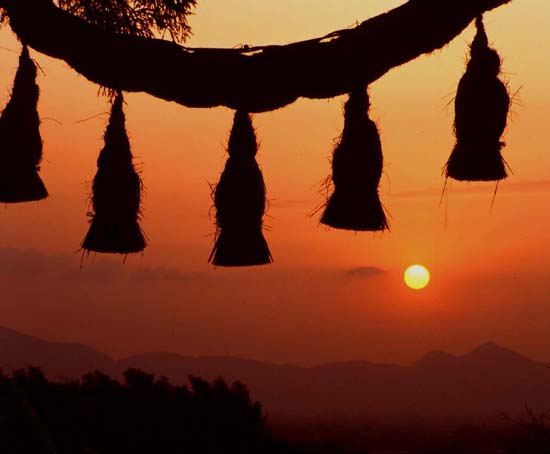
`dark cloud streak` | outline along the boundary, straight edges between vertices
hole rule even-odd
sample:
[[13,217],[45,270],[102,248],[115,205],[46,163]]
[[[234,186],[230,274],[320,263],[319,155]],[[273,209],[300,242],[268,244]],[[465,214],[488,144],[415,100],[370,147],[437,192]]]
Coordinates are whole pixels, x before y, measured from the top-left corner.
[[165,267],[146,267],[140,268],[122,263],[122,259],[117,260],[110,258],[85,257],[81,267],[81,256],[50,255],[36,250],[27,250],[8,247],[0,247],[0,277],[21,278],[27,277],[53,279],[78,283],[85,282],[107,284],[112,284],[122,281],[128,280],[132,283],[150,283],[157,280],[184,281],[198,277],[199,273],[185,273],[177,269]]
[[380,268],[372,266],[365,266],[363,267],[358,267],[346,270],[345,276],[349,278],[368,278],[382,275],[386,273],[386,271]]
[[[550,180],[538,180],[540,181],[506,182],[500,183],[498,190],[499,192],[512,194],[529,192],[542,193],[550,193]],[[494,190],[495,182],[483,184],[465,184],[455,183],[451,186],[447,188],[448,194],[474,194],[491,195]],[[441,197],[443,190],[444,184],[443,182],[441,188],[429,188],[418,190],[414,190],[397,192],[392,194],[388,194],[389,197],[400,198],[424,198]]]

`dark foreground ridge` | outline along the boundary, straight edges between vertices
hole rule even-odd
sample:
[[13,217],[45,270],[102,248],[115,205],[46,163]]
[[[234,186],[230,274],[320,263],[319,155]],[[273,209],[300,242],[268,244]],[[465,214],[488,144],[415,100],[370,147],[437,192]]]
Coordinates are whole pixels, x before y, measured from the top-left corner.
[[169,381],[134,369],[126,370],[122,383],[98,372],[86,374],[80,381],[50,382],[37,367],[16,371],[8,376],[0,374],[0,436],[3,451],[12,454],[50,453],[69,454],[84,453],[125,454],[190,452],[203,453],[270,453],[282,452],[265,427],[265,420],[260,405],[250,400],[247,387],[237,381],[230,386],[221,378],[211,383],[192,376],[189,387],[171,385]]

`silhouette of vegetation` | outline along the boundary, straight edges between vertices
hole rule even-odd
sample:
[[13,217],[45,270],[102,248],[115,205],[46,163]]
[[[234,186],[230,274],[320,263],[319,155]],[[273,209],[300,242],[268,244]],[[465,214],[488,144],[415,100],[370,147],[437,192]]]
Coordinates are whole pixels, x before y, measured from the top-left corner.
[[136,369],[126,370],[123,383],[99,372],[89,373],[77,381],[54,382],[47,379],[39,368],[31,367],[25,370],[18,370],[9,375],[0,374],[0,430],[1,450],[3,454],[55,453],[60,454],[99,453],[103,454],[178,453],[272,453],[281,448],[266,428],[266,419],[259,403],[252,401],[246,386],[239,382],[228,385],[222,378],[210,383],[198,377],[190,377],[190,386],[174,386],[164,377],[159,378]]
[[[122,34],[152,38],[159,34],[163,37],[167,34],[176,42],[183,42],[192,32],[187,20],[188,16],[196,5],[196,0],[58,0],[54,3],[60,8],[89,23],[100,27],[105,30]],[[5,21],[8,17],[3,13],[0,20]]]
[[406,452],[412,454],[550,454],[550,429],[547,425],[548,414],[538,414],[526,407],[527,416],[523,419],[502,415],[509,424],[473,422],[469,424],[431,421],[401,421],[370,423],[361,420],[349,421],[336,419],[315,423],[307,419],[285,423],[281,421],[271,429],[259,403],[253,401],[246,386],[239,382],[228,385],[222,378],[210,382],[191,376],[189,386],[174,386],[164,377],[157,377],[137,369],[127,369],[121,382],[97,371],[83,376],[80,380],[49,381],[39,368],[31,367],[5,375],[0,370],[0,453],[5,454],[128,454],[163,453],[355,454]]
[[548,411],[542,414],[536,414],[527,404],[525,407],[527,418],[520,419],[501,413],[504,419],[514,424],[520,431],[520,436],[510,442],[512,446],[506,452],[506,454],[550,454],[550,429],[547,425],[549,415]]

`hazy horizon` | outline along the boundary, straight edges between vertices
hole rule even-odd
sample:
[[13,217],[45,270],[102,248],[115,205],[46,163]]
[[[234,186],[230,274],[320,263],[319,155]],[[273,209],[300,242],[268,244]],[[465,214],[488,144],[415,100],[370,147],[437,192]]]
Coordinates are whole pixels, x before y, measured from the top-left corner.
[[303,367],[307,368],[334,364],[357,363],[363,363],[375,365],[392,365],[403,367],[410,367],[433,354],[441,353],[458,358],[466,357],[482,349],[494,349],[508,351],[545,366],[550,363],[545,357],[535,358],[510,345],[502,345],[491,339],[486,340],[460,351],[453,351],[436,348],[425,351],[418,356],[410,360],[400,361],[385,361],[373,360],[367,357],[357,357],[335,360],[328,360],[317,362],[305,362],[301,363],[282,360],[278,361],[244,356],[216,354],[184,353],[184,351],[170,350],[153,350],[129,351],[125,354],[113,355],[92,344],[87,344],[75,339],[42,338],[30,332],[19,331],[8,326],[0,325],[0,330],[7,330],[23,336],[28,336],[37,340],[49,343],[73,344],[91,348],[98,353],[106,355],[114,361],[119,361],[134,357],[151,354],[170,355],[176,355],[187,358],[226,358],[238,360],[244,360],[281,366]]

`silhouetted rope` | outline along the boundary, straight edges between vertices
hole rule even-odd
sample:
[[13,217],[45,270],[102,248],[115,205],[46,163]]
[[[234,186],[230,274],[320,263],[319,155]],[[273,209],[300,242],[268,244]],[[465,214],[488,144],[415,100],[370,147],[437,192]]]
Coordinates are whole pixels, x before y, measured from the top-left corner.
[[[457,35],[477,16],[511,0],[411,0],[399,7],[366,21],[352,29],[336,31],[323,37],[285,45],[243,47],[235,49],[191,48],[144,36],[132,29],[105,26],[103,16],[91,18],[80,10],[81,18],[59,8],[50,0],[0,0],[0,6],[8,15],[11,27],[21,40],[47,55],[61,59],[92,81],[116,93],[93,185],[93,210],[90,229],[82,245],[83,250],[126,254],[141,251],[147,246],[139,224],[142,183],[133,165],[123,110],[122,91],[140,91],[190,107],[228,106],[236,111],[228,147],[229,158],[213,194],[216,210],[217,234],[210,260],[216,266],[250,266],[270,263],[272,258],[262,230],[266,204],[264,179],[256,161],[257,141],[249,113],[269,111],[286,106],[300,97],[327,98],[350,93],[345,108],[345,124],[341,139],[333,154],[333,193],[327,203],[321,222],[332,227],[358,231],[382,231],[388,229],[388,222],[377,192],[384,164],[378,129],[368,115],[369,103],[366,87],[391,69],[444,46]],[[455,128],[457,143],[446,167],[447,177],[465,180],[498,180],[506,177],[500,139],[505,127],[509,104],[506,86],[498,79],[501,59],[490,47],[480,17],[477,22],[478,32],[471,47],[471,59],[457,91]]]
[[0,7],[6,10],[12,28],[18,36],[38,51],[65,61],[77,71],[99,85],[118,90],[146,92],[160,98],[191,107],[212,107],[221,105],[249,112],[269,111],[288,105],[300,97],[315,98],[328,98],[347,93],[361,83],[371,83],[391,69],[444,46],[455,37],[479,14],[510,2],[505,0],[412,0],[391,11],[368,20],[353,29],[340,31],[322,38],[289,44],[238,49],[199,49],[185,48],[168,41],[115,34],[90,24],[56,7],[51,0],[0,0]]
[[471,45],[471,57],[464,75],[460,81],[455,101],[455,133],[457,142],[446,166],[446,176],[457,180],[470,181],[485,181],[500,180],[507,177],[506,166],[500,151],[504,146],[501,137],[505,129],[510,105],[510,98],[505,84],[499,79],[500,69],[500,59],[498,53],[489,47],[488,40],[481,17],[476,20],[477,33]]
[[108,125],[105,134],[105,145],[100,154],[97,163],[98,169],[93,182],[92,191],[92,199],[93,211],[91,215],[90,227],[81,247],[87,251],[106,253],[129,254],[143,251],[146,246],[146,241],[139,225],[141,195],[142,185],[141,180],[133,165],[133,158],[125,126],[125,118],[123,110],[123,96],[119,91],[114,100]]
[[14,203],[41,200],[49,195],[38,173],[40,163],[42,159],[42,141],[39,129],[40,123],[37,107],[39,96],[39,88],[36,83],[37,69],[29,54],[28,48],[24,45],[19,60],[19,65],[15,78],[11,98],[0,117],[0,202],[7,203]]
[[249,114],[238,110],[235,114],[234,121],[228,144],[228,152],[229,156],[224,170],[214,191],[217,229],[215,245],[209,260],[213,265],[229,267],[260,265],[272,263],[272,257],[262,231],[266,203],[265,198],[265,186],[262,173],[255,159],[258,147],[254,128]]
[[366,86],[362,85],[351,93],[345,105],[345,120],[344,129],[339,143],[333,152],[332,165],[333,170],[332,179],[334,191],[327,204],[320,222],[334,228],[356,231],[380,231],[387,230],[389,226],[379,197],[378,190],[383,168],[383,154],[378,130],[375,123],[369,118],[368,113],[370,104]]

